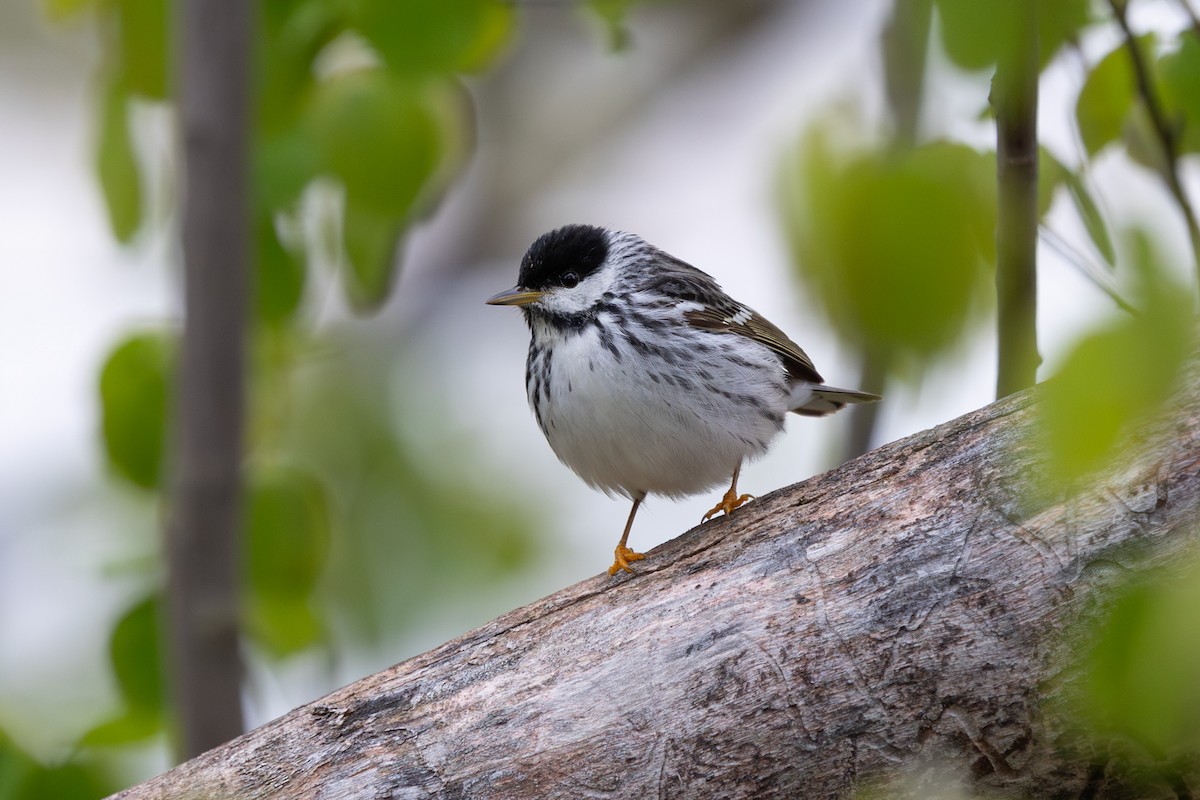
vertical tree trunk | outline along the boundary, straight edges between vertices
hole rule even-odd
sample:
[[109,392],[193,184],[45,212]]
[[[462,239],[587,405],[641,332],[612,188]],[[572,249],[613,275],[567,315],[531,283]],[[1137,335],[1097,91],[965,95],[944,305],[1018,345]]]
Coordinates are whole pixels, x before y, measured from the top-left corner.
[[1038,226],[1037,205],[1038,152],[1037,125],[1039,59],[1036,0],[1014,0],[1012,7],[1016,27],[1001,52],[994,81],[992,101],[997,120],[997,171],[999,195],[997,229],[997,261],[996,274],[999,354],[996,397],[1002,397],[1034,384],[1039,360],[1036,329],[1037,293],[1036,250]]
[[248,74],[252,4],[239,0],[180,0],[179,76],[184,160],[183,256],[184,260],[185,317],[174,431],[173,468],[168,520],[170,674],[180,727],[182,755],[189,758],[240,734],[243,726],[240,699],[241,666],[238,631],[239,603],[242,434],[249,251],[247,184]]

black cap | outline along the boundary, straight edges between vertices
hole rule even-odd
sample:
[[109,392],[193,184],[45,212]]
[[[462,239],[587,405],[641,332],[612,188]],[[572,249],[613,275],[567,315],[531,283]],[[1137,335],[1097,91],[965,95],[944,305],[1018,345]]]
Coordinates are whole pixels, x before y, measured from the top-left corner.
[[572,223],[542,235],[533,243],[522,259],[517,285],[526,289],[544,289],[560,284],[561,275],[573,271],[578,279],[583,279],[600,267],[608,255],[608,231],[599,227]]

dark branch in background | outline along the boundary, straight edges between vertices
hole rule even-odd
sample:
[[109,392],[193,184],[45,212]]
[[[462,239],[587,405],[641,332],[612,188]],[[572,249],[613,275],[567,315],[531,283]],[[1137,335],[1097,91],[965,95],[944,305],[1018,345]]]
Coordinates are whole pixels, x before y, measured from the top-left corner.
[[185,315],[175,420],[168,525],[170,678],[184,757],[191,757],[238,735],[243,727],[240,698],[242,672],[238,636],[240,560],[241,477],[249,252],[248,236],[247,147],[251,4],[238,0],[180,0],[180,104],[184,157],[184,205],[182,229],[184,267]]
[[[880,45],[883,59],[886,96],[894,126],[893,142],[896,149],[909,149],[915,145],[919,134],[920,114],[923,102],[928,43],[932,14],[932,0],[895,0],[891,16],[881,33]],[[844,448],[844,460],[855,458],[870,449],[878,421],[880,404],[863,404],[849,410],[851,425]],[[860,375],[855,385],[867,391],[884,395],[889,368],[888,356],[877,350],[868,348],[861,353]]]
[[[1184,190],[1179,173],[1179,157],[1176,130],[1167,119],[1165,111],[1153,87],[1148,67],[1138,47],[1127,20],[1126,3],[1119,0],[1108,0],[1114,16],[1122,30],[1133,68],[1136,88],[1149,116],[1155,133],[1163,152],[1162,176],[1184,216],[1193,253],[1194,268],[1200,284],[1200,229],[1195,212]],[[1185,2],[1184,6],[1195,21],[1195,17]]]
[[1016,21],[1014,34],[1000,51],[991,97],[997,120],[997,173],[999,194],[997,228],[997,259],[996,274],[998,325],[998,356],[997,397],[1002,397],[1034,384],[1039,363],[1036,327],[1037,295],[1036,249],[1038,234],[1037,178],[1038,174],[1037,108],[1038,104],[1039,53],[1036,0],[1013,0],[1012,12]]

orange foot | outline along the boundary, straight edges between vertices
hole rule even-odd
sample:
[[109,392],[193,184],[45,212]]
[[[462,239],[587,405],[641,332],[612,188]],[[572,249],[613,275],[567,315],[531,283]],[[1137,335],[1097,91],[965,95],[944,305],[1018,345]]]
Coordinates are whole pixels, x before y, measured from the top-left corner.
[[615,558],[614,563],[608,570],[609,576],[615,576],[621,569],[634,575],[634,571],[630,566],[629,562],[641,560],[645,558],[644,554],[638,553],[629,548],[619,545],[615,550]]
[[717,513],[723,511],[727,516],[735,509],[754,497],[753,495],[745,494],[738,496],[734,489],[730,488],[725,494],[720,502],[703,516],[702,522],[706,521]]

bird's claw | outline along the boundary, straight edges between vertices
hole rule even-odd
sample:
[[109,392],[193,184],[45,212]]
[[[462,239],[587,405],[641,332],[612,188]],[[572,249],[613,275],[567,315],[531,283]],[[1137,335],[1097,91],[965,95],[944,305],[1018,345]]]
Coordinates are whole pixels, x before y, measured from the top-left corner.
[[629,562],[641,560],[645,558],[644,554],[638,553],[627,547],[619,546],[615,550],[615,559],[613,564],[608,570],[609,576],[615,576],[619,571],[623,570],[632,574],[635,572],[630,566]]
[[725,494],[721,501],[704,515],[702,522],[708,521],[713,516],[719,512],[723,512],[727,515],[731,514],[733,510],[739,507],[749,500],[754,498],[754,495],[744,494],[738,496],[734,490],[730,489]]

